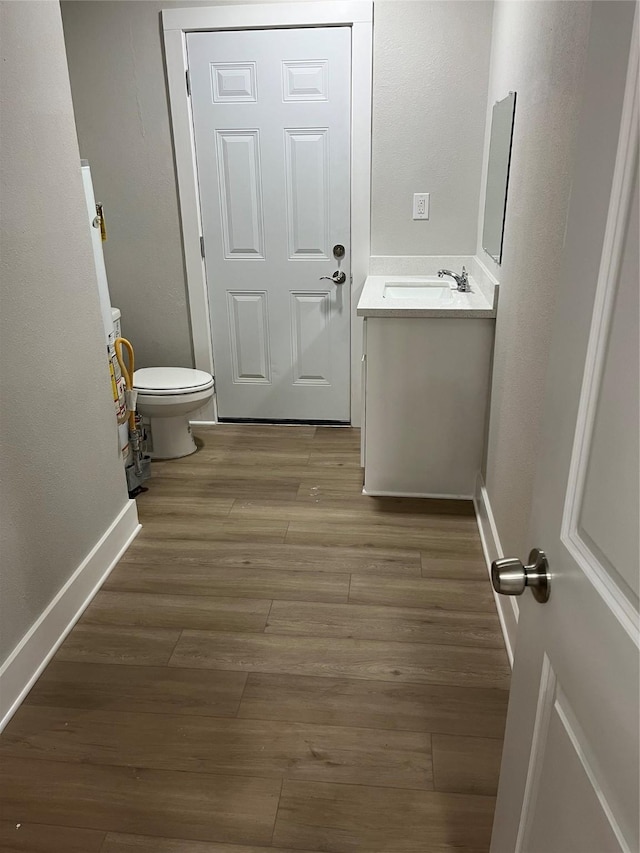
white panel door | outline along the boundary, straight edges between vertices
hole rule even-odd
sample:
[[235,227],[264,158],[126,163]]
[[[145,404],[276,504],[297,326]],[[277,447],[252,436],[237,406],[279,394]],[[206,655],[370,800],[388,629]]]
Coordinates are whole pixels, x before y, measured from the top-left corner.
[[[538,604],[526,589],[522,599],[504,751],[491,851],[497,853],[635,853],[639,848],[639,638],[638,631],[640,418],[638,154],[638,45],[630,72],[608,217],[602,215],[596,231],[590,201],[597,189],[606,191],[605,178],[593,179],[597,169],[610,169],[591,133],[581,133],[565,247],[565,263],[558,276],[558,315],[550,362],[543,441],[535,490],[530,545],[546,550],[551,568],[551,600]],[[590,87],[584,100],[588,108],[598,101],[597,87]],[[604,97],[618,98],[615,88],[602,85]],[[601,111],[593,110],[594,121],[603,121]],[[603,246],[598,275],[598,245]],[[591,44],[598,46],[595,29]]]
[[[222,419],[251,419],[350,422],[350,99],[351,35],[349,26],[307,29],[189,33],[187,45],[206,269],[212,328],[218,415]],[[346,276],[343,284],[321,278],[338,270]],[[334,257],[335,245],[345,246],[344,258]]]

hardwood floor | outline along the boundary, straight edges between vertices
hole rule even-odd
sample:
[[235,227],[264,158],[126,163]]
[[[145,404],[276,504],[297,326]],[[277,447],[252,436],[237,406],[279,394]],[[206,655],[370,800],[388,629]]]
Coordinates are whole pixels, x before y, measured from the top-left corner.
[[103,586],[0,738],[0,849],[5,853],[481,853],[488,851],[507,704],[510,673],[471,507],[468,503],[363,497],[357,429],[226,425],[199,431],[200,451],[187,459],[154,463],[150,489],[137,500],[143,531]]

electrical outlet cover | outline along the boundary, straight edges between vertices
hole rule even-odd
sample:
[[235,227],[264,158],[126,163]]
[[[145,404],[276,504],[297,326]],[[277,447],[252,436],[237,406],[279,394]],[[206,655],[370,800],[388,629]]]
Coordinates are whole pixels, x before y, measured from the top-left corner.
[[416,220],[429,219],[430,197],[430,193],[415,193],[413,196],[413,219]]

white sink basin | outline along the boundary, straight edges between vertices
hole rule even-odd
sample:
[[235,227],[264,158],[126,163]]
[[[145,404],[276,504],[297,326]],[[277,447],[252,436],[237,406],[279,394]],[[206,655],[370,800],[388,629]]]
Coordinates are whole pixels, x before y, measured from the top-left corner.
[[383,290],[383,298],[397,300],[419,300],[423,306],[437,306],[453,302],[453,293],[452,288],[438,281],[423,280],[425,281],[389,281],[385,283]]
[[451,318],[495,318],[495,290],[491,294],[492,303],[485,296],[482,289],[472,277],[468,278],[472,289],[468,292],[459,292],[454,287],[454,282],[443,278],[438,278],[436,274],[408,275],[389,272],[385,275],[371,275],[366,278],[357,308],[357,314],[362,317]]

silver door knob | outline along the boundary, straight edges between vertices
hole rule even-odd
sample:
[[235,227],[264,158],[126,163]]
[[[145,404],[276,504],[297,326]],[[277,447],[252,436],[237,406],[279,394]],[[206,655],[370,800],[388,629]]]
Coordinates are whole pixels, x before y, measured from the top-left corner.
[[544,550],[534,549],[530,552],[528,565],[524,565],[521,561],[515,558],[505,558],[494,561],[491,566],[491,578],[493,587],[498,594],[511,595],[521,595],[526,587],[530,588],[537,601],[541,603],[548,601],[550,594],[550,576],[548,563]]
[[346,280],[346,274],[340,270],[336,270],[331,276],[323,276],[318,280],[324,280],[324,279],[332,281],[336,284],[344,284]]

